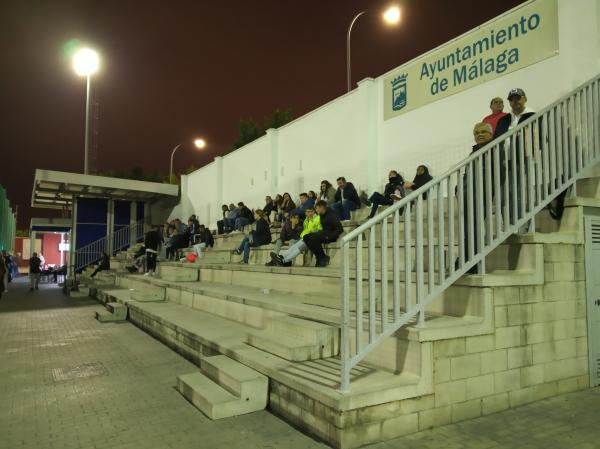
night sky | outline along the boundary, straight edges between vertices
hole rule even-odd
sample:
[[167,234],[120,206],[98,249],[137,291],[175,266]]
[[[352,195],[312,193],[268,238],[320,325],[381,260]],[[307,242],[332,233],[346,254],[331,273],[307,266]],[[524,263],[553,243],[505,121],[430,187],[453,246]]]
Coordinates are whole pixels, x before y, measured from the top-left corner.
[[191,144],[179,150],[175,158],[176,172],[192,165],[201,166],[224,152],[237,137],[238,119],[251,117],[260,121],[273,110],[290,108],[297,117],[345,93],[345,42],[347,27],[354,14],[365,9],[371,13],[359,18],[352,35],[353,81],[375,77],[423,53],[517,5],[524,1],[418,0],[396,2],[402,6],[402,22],[394,28],[383,24],[379,13],[391,3],[377,0],[337,0],[119,1],[3,0],[0,4],[0,184],[6,188],[13,207],[19,205],[19,229],[27,229],[31,216],[59,216],[60,212],[29,208],[35,168],[82,172],[85,116],[85,81],[74,74],[64,46],[74,38],[99,50],[103,68],[92,80],[99,103],[98,170],[105,171],[140,166],[149,171],[168,172],[170,150],[177,144],[201,135],[209,144],[202,154],[193,150]]

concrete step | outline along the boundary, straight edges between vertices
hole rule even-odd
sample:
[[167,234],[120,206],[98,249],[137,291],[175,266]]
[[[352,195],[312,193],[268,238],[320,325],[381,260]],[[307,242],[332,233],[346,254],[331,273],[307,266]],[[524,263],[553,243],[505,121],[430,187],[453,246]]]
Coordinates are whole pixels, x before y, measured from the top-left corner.
[[276,316],[267,321],[267,329],[274,334],[287,336],[314,344],[332,346],[334,355],[338,351],[339,337],[337,328],[324,324],[313,321],[298,318],[290,316]]
[[237,397],[200,372],[196,372],[183,375],[177,377],[177,389],[185,398],[211,419],[219,419],[234,416],[250,412],[240,410],[241,402]]
[[136,289],[132,290],[130,295],[131,299],[142,302],[159,301],[165,301],[165,288],[156,288],[146,287],[148,288]]
[[96,317],[98,321],[103,322],[113,322],[126,321],[128,308],[124,305],[119,303],[106,303],[106,311],[96,312]]
[[200,363],[200,368],[204,374],[244,402],[248,402],[251,409],[260,410],[265,408],[267,403],[268,385],[268,378],[254,370],[230,358],[223,355],[209,357],[203,358]]
[[167,281],[181,282],[198,281],[198,264],[178,263],[171,263],[167,262],[159,264],[158,270],[160,278]]
[[268,330],[262,331],[257,331],[248,334],[248,338],[247,343],[252,346],[263,351],[270,353],[289,361],[296,362],[321,359],[335,356],[334,350],[333,346],[315,344],[304,340],[276,333]]

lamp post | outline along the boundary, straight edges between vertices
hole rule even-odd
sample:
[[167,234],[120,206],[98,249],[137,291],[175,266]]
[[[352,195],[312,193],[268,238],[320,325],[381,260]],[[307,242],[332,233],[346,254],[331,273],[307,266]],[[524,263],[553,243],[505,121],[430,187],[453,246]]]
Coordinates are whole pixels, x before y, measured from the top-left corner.
[[91,76],[96,73],[99,67],[99,57],[96,51],[87,48],[82,48],[76,52],[73,58],[73,68],[78,75],[86,77],[86,109],[85,132],[84,155],[84,174],[88,174],[89,170],[89,135],[90,111],[91,100],[90,96],[91,90]]
[[[179,144],[175,146],[171,153],[170,162],[169,180],[170,182],[173,176],[173,160],[175,152],[183,145],[183,143],[179,143]],[[202,149],[206,147],[206,143],[204,139],[198,138],[193,141],[194,145],[197,149]]]
[[[350,92],[351,90],[351,33],[354,25],[358,18],[368,11],[362,11],[355,15],[350,24],[348,30],[347,34],[346,51],[347,73],[347,91]],[[396,6],[392,6],[385,11],[382,15],[384,20],[388,24],[393,25],[397,24],[400,20],[400,9]]]

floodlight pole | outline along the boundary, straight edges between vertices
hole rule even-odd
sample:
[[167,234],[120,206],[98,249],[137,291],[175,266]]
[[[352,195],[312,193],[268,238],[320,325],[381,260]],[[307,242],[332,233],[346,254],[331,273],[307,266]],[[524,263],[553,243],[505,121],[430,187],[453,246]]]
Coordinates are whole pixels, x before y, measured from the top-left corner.
[[91,101],[90,97],[91,89],[91,77],[88,73],[87,77],[86,98],[86,119],[85,126],[84,161],[84,173],[85,175],[89,174],[89,133],[91,113],[90,112]]
[[363,11],[355,15],[349,26],[347,34],[346,56],[347,62],[347,91],[350,92],[351,90],[351,32],[354,24],[358,18],[362,15],[366,13],[366,11]]
[[173,160],[175,152],[182,146],[182,143],[180,143],[174,148],[171,154],[170,161],[170,170],[169,181],[170,183],[173,176]]

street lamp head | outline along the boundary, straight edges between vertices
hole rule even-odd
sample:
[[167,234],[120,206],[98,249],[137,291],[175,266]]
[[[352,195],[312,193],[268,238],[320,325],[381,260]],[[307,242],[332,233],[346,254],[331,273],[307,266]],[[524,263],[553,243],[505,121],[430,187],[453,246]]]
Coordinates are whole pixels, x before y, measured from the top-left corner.
[[384,21],[388,24],[393,25],[397,24],[400,20],[401,16],[401,13],[399,7],[395,6],[390,6],[383,14]]
[[194,144],[196,148],[201,149],[202,149],[206,147],[206,143],[204,139],[199,138],[194,140]]
[[73,68],[78,75],[83,76],[89,76],[97,72],[99,65],[99,57],[96,51],[86,48],[82,48],[76,52],[73,58]]

